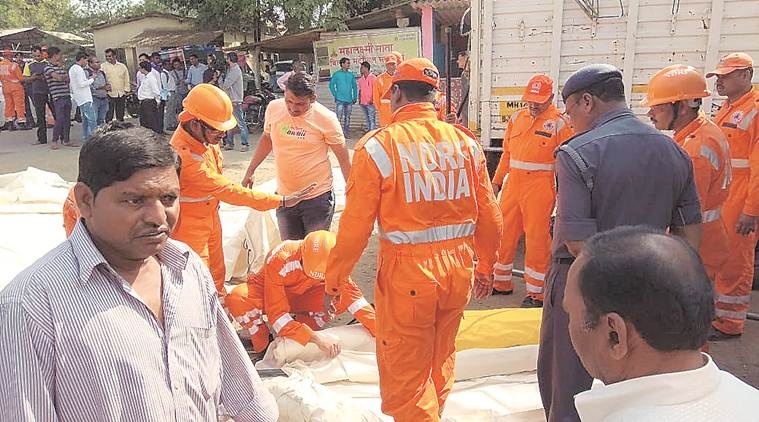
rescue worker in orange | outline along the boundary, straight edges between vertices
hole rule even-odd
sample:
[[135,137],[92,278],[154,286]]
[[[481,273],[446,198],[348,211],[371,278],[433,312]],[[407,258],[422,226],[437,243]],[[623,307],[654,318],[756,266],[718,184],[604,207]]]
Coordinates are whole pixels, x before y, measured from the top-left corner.
[[522,307],[542,307],[544,296],[544,281],[549,267],[551,248],[550,221],[555,202],[554,165],[554,150],[573,135],[571,127],[554,104],[553,81],[546,75],[535,75],[530,80],[521,99],[529,105],[514,112],[508,121],[503,143],[503,152],[492,181],[493,189],[496,193],[503,188],[500,198],[500,207],[503,214],[503,235],[494,272],[494,294],[509,294],[513,293],[512,274],[518,242],[524,232],[525,238],[525,260],[524,277],[527,294],[522,303]]
[[395,54],[391,53],[384,57],[386,71],[377,76],[376,80],[373,86],[373,102],[377,108],[377,120],[379,127],[387,126],[390,122],[392,115],[390,100],[382,97],[392,84],[392,78],[396,70],[397,65],[399,61]]
[[13,61],[13,56],[11,50],[4,50],[4,59],[0,61],[0,80],[5,101],[5,107],[4,111],[5,115],[6,123],[13,130],[22,129],[26,128],[25,106],[23,82],[23,69],[19,64]]
[[729,243],[727,231],[721,214],[723,205],[727,197],[732,174],[729,148],[724,133],[700,111],[702,99],[711,95],[705,78],[692,67],[683,65],[673,65],[660,70],[649,81],[647,97],[640,104],[644,107],[650,107],[648,115],[657,130],[674,130],[674,141],[686,151],[692,160],[696,186],[699,193],[702,217],[702,240],[699,252],[708,276],[713,281],[728,259],[729,251]]
[[66,236],[68,238],[71,234],[76,224],[80,218],[80,212],[76,203],[74,193],[74,187],[72,186],[69,191],[66,199],[64,202],[62,213],[63,215],[63,223]]
[[340,350],[339,344],[330,338],[318,333],[333,317],[348,311],[374,336],[375,330],[375,312],[356,284],[350,280],[341,288],[340,300],[328,313],[324,309],[325,292],[324,277],[328,257],[335,243],[335,234],[324,230],[309,233],[303,240],[292,240],[283,242],[268,253],[263,266],[258,272],[250,275],[247,283],[235,287],[230,293],[226,300],[231,315],[250,334],[254,352],[263,352],[269,344],[270,329],[263,321],[264,314],[276,335],[292,339],[305,346],[308,342],[316,344],[329,358],[336,356]]
[[753,91],[752,80],[754,71],[752,58],[744,53],[733,53],[722,57],[716,69],[706,74],[707,79],[716,75],[716,91],[727,99],[720,109],[714,121],[726,136],[729,145],[732,168],[732,182],[722,212],[730,246],[729,259],[717,277],[716,286],[715,313],[716,318],[708,340],[717,341],[737,337],[743,333],[746,316],[749,306],[754,268],[757,222],[759,215],[759,118],[759,92]]
[[219,145],[227,131],[235,127],[237,123],[232,113],[231,99],[219,88],[209,84],[199,84],[191,90],[183,101],[184,110],[178,115],[179,125],[171,139],[171,143],[181,159],[180,186],[180,216],[171,237],[189,245],[208,265],[222,303],[226,293],[224,286],[226,271],[222,247],[222,232],[218,211],[220,202],[262,210],[273,209],[281,205],[288,207],[296,205],[313,187],[312,186],[288,196],[269,194],[245,188],[222,175],[222,155]]
[[452,101],[450,111],[447,112],[447,97],[445,93],[441,91],[437,91],[433,104],[437,114],[438,119],[452,124],[456,122],[456,107]]
[[[376,349],[383,412],[400,422],[438,421],[454,380],[455,337],[472,288],[476,299],[487,297],[492,290],[492,270],[500,240],[501,216],[489,180],[483,151],[470,131],[438,120],[432,103],[439,83],[438,69],[426,58],[404,60],[398,67],[388,94],[394,111],[390,125],[368,133],[356,144],[353,166],[346,190],[346,206],[340,222],[336,245],[329,257],[326,278],[326,294],[334,296],[333,302],[343,301],[339,297],[377,222],[380,240],[375,299],[377,315]],[[478,257],[476,268],[472,258]]]

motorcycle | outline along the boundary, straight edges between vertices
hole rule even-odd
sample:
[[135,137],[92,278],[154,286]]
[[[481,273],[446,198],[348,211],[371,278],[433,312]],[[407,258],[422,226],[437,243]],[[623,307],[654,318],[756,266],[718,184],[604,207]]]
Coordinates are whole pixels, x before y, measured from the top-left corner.
[[241,107],[244,114],[245,122],[249,130],[251,130],[258,127],[263,128],[264,125],[265,113],[268,104],[276,98],[270,87],[269,82],[262,82],[260,91],[254,88],[249,91],[249,94],[244,97]]

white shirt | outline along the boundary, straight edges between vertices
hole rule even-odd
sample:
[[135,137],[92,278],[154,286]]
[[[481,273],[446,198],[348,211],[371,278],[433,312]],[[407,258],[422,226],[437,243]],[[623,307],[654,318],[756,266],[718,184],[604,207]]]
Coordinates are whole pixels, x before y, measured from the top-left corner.
[[161,73],[161,79],[162,85],[167,91],[171,92],[175,92],[177,87],[176,80],[172,72],[167,71],[164,69]]
[[160,104],[161,90],[160,76],[157,71],[151,70],[143,79],[138,89],[137,94],[139,100],[154,99]]
[[75,64],[71,66],[69,70],[70,90],[73,98],[77,106],[80,106],[93,101],[91,93],[90,85],[94,82],[94,78],[88,78],[85,71],[80,65],[75,63]]
[[575,404],[582,422],[622,422],[645,421],[670,422],[758,422],[759,416],[756,407],[759,402],[759,390],[747,385],[731,374],[720,370],[708,355],[702,354],[708,362],[702,367],[694,370],[641,377],[607,385],[597,383],[589,390],[575,396]]

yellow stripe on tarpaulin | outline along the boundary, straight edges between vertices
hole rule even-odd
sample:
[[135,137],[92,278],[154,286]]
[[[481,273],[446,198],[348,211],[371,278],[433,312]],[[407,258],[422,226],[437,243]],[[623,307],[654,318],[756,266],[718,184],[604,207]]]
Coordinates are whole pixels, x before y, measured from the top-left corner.
[[457,350],[461,350],[481,348],[504,348],[523,345],[539,344],[542,309],[538,308],[505,308],[503,309],[481,310],[466,310],[460,324],[458,333],[455,342]]

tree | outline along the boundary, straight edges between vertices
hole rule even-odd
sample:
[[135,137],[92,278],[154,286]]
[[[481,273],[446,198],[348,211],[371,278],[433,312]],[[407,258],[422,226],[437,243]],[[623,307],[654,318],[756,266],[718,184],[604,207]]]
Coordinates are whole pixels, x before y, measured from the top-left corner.
[[182,13],[198,18],[198,23],[204,27],[211,27],[221,29],[245,32],[252,32],[260,28],[263,34],[275,36],[283,32],[294,33],[316,28],[337,29],[346,29],[345,22],[347,18],[379,7],[389,1],[383,0],[159,0],[165,5]]

